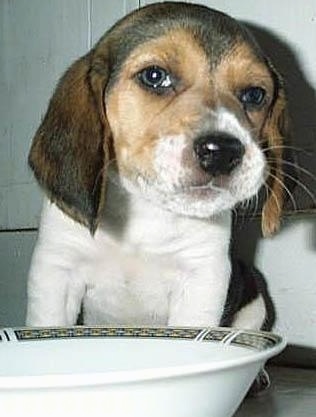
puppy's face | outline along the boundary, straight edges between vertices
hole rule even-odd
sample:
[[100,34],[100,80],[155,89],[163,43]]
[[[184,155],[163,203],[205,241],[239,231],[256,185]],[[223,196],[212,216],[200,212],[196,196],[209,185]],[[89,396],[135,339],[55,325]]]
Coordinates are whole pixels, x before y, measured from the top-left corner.
[[223,210],[232,209],[237,203],[254,196],[269,175],[267,198],[263,210],[262,224],[264,234],[270,234],[277,229],[282,206],[282,141],[285,134],[286,109],[283,89],[278,74],[245,29],[229,16],[202,6],[185,3],[171,3],[165,2],[145,7],[124,18],[105,34],[91,51],[72,65],[59,82],[42,123],[34,139],[29,159],[30,164],[40,184],[45,187],[50,196],[66,213],[95,230],[105,198],[108,165],[114,160],[121,181],[130,192],[139,194],[168,209],[181,214],[200,217],[208,217]]
[[[265,156],[261,148],[262,144],[260,135],[275,93],[275,87],[271,72],[263,60],[245,39],[235,37],[230,48],[220,53],[211,49],[194,33],[194,28],[173,29],[163,35],[140,45],[129,54],[122,64],[115,81],[105,96],[107,116],[113,137],[117,166],[124,185],[132,192],[140,193],[157,203],[182,214],[205,217],[233,207],[239,202],[255,195],[267,177]],[[205,29],[209,38],[222,35],[212,33],[212,26]]]

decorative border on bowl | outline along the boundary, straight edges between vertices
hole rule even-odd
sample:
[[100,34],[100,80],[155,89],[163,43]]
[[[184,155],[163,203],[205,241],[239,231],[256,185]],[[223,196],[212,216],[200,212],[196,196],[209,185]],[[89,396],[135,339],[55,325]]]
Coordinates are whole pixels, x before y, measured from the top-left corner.
[[75,326],[77,327],[61,328],[47,328],[14,330],[17,341],[50,339],[49,340],[65,338],[108,338],[106,337],[115,338],[129,338],[133,337],[140,338],[160,338],[183,339],[195,340],[204,329],[202,328],[167,328],[133,327],[97,327]]
[[241,332],[234,337],[231,341],[232,345],[240,346],[248,348],[254,348],[257,350],[263,350],[274,347],[277,343],[281,341],[281,338],[272,334],[260,334],[248,332]]
[[282,341],[281,337],[268,332],[258,332],[246,331],[229,328],[198,328],[146,327],[117,327],[95,326],[76,326],[72,327],[36,328],[6,329],[0,329],[0,342],[19,342],[49,340],[89,338],[149,338],[187,340],[205,342],[217,342],[226,345],[232,345],[260,351],[274,347]]
[[0,342],[5,342],[10,341],[10,336],[9,336],[7,331],[5,330],[7,329],[0,329]]

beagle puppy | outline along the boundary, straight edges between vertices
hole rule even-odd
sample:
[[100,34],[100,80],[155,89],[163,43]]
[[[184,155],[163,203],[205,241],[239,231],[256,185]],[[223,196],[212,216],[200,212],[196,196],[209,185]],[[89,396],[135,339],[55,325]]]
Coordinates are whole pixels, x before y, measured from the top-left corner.
[[273,318],[272,305],[264,282],[259,272],[235,261],[230,253],[232,212],[239,203],[252,199],[264,185],[266,196],[262,212],[263,235],[270,235],[278,229],[283,202],[282,183],[282,142],[286,132],[286,101],[281,77],[245,28],[229,16],[200,5],[166,2],[147,6],[131,13],[113,26],[88,53],[73,64],[60,80],[32,144],[28,162],[46,193],[39,233],[29,272],[27,324],[34,326],[75,325],[82,310],[84,324],[130,325],[207,326],[229,325],[252,329],[271,328]]

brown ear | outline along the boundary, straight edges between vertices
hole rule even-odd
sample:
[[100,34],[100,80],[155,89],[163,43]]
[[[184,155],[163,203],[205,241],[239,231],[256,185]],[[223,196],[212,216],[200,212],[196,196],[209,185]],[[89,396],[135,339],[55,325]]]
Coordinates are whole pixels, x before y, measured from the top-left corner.
[[74,219],[88,226],[93,233],[96,229],[105,189],[106,166],[109,158],[109,149],[110,133],[104,110],[104,89],[107,83],[108,73],[105,62],[102,66],[102,72],[92,66],[92,52],[73,64],[61,79],[50,101],[47,112],[33,140],[29,156],[29,164],[41,186],[46,190],[50,198],[64,211]]
[[284,91],[282,78],[272,69],[275,75],[277,87],[277,93],[264,126],[262,134],[263,140],[267,147],[266,154],[268,160],[269,172],[267,183],[267,197],[262,210],[262,231],[264,236],[271,236],[279,229],[281,216],[284,202],[284,186],[283,161],[284,139],[288,136],[289,126],[287,103]]

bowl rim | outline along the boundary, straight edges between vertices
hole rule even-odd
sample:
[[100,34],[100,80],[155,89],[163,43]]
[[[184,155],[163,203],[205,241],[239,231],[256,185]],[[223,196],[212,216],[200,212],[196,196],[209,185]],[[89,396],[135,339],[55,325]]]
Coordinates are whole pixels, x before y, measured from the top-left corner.
[[[206,328],[198,327],[131,326],[79,326],[55,327],[17,328],[10,328],[0,329],[0,335],[3,339],[0,343],[0,353],[2,347],[29,345],[35,341],[51,341],[72,340],[78,342],[83,339],[91,341],[95,338],[108,340],[121,338],[127,340],[133,340],[182,341],[202,343],[209,342],[227,346],[239,346],[245,348],[249,353],[242,357],[213,362],[203,361],[194,364],[178,365],[172,365],[142,369],[111,371],[38,375],[12,376],[0,376],[0,390],[52,388],[67,388],[134,383],[193,376],[200,376],[211,372],[216,373],[257,363],[263,366],[267,360],[281,352],[286,347],[286,340],[282,337],[271,332],[246,330],[231,328],[210,327]],[[243,338],[247,337],[255,339],[257,338],[269,341],[266,346],[259,347],[242,345]],[[79,336],[70,336],[72,331],[78,331]],[[224,335],[223,340],[215,340],[220,334]],[[110,332],[106,335],[102,335],[102,331]],[[138,335],[140,331],[144,331],[143,336]],[[149,336],[147,332],[152,332],[153,336]],[[93,333],[84,333],[88,330]],[[237,343],[239,338],[242,343]],[[23,334],[29,336],[23,338]],[[212,335],[216,338],[207,337]],[[56,337],[59,331],[60,336]],[[196,333],[196,337],[192,338]]]

